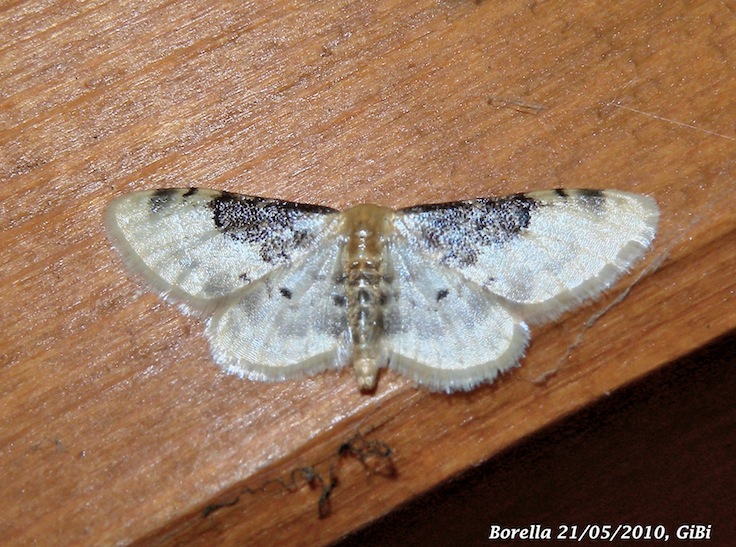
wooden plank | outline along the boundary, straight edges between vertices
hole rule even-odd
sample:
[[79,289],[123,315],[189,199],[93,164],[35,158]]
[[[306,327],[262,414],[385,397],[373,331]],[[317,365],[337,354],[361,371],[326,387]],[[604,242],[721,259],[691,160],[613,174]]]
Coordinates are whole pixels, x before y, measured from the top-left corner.
[[736,528],[732,513],[736,502],[736,461],[733,457],[733,447],[736,443],[736,337],[733,333],[706,346],[533,435],[421,497],[345,539],[340,545],[487,545],[492,525],[529,528],[535,523],[553,539],[604,541],[607,526],[619,544],[628,536],[648,543],[654,538],[666,543],[682,539],[682,533],[707,532],[713,544],[732,536]]
[[[15,543],[101,544],[134,542],[329,543],[546,426],[734,329],[735,204],[734,14],[719,1],[679,4],[624,2],[605,7],[567,3],[394,1],[301,3],[276,0],[235,6],[223,1],[134,4],[98,2],[14,2],[0,9],[0,202],[1,206],[0,417],[0,536]],[[185,185],[219,188],[341,207],[362,202],[399,206],[561,186],[608,187],[649,193],[659,201],[663,219],[652,254],[604,298],[546,327],[537,328],[523,367],[472,393],[449,396],[424,392],[389,371],[382,375],[376,395],[359,394],[349,371],[281,384],[252,383],[222,374],[209,358],[200,321],[183,316],[130,279],[104,237],[100,212],[113,196],[134,189]],[[319,492],[305,484],[305,468],[328,478],[331,466],[339,476],[329,519],[317,518]],[[393,478],[387,460],[355,439],[357,434],[392,447]],[[365,463],[338,453],[350,440],[354,449],[368,450]]]

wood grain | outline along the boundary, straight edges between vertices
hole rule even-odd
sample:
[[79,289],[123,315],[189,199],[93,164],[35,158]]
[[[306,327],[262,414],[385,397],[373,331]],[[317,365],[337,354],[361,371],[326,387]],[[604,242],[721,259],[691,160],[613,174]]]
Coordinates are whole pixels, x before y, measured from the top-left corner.
[[[736,252],[735,181],[736,12],[724,2],[621,2],[606,6],[568,2],[376,1],[227,3],[223,1],[139,2],[7,2],[0,6],[0,278],[5,289],[0,297],[0,536],[10,543],[103,544],[122,543],[327,544],[612,392],[733,331]],[[662,207],[662,223],[652,254],[601,300],[535,331],[523,367],[472,393],[448,396],[426,393],[390,372],[382,375],[376,395],[360,395],[349,371],[293,382],[260,385],[224,375],[210,360],[200,323],[145,292],[126,273],[102,232],[101,211],[113,196],[133,189],[194,185],[341,207],[366,201],[394,207],[563,186],[615,188],[651,194]],[[386,458],[368,452],[364,461],[344,454],[358,434],[391,447],[396,476],[388,478]],[[321,489],[306,485],[307,470],[329,481],[330,468],[340,479],[330,496],[332,515],[322,520],[316,515]]]
[[[535,541],[487,541],[491,524],[529,528],[532,523],[549,530],[552,544],[570,544],[582,535],[582,544],[599,544],[606,524],[619,540],[610,543],[627,543],[625,532],[643,544],[665,543],[658,534],[668,534],[672,543],[693,524],[710,527],[708,544],[728,544],[736,532],[733,510],[736,500],[736,460],[732,457],[736,439],[736,409],[733,404],[736,387],[736,335],[721,338],[535,434],[389,514],[340,542],[342,546],[469,545],[526,545]],[[600,534],[598,541],[590,541],[586,526],[590,535]],[[563,533],[568,541],[559,541]]]

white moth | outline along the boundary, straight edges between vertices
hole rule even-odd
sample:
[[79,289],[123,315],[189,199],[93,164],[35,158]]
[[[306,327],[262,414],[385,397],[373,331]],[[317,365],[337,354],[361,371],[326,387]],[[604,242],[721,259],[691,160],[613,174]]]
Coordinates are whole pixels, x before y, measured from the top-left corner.
[[253,380],[283,380],[352,364],[361,390],[373,390],[380,368],[388,366],[433,391],[469,390],[517,364],[529,340],[528,324],[547,321],[607,288],[645,252],[655,235],[659,209],[652,198],[614,190],[556,190],[396,209],[363,204],[341,212],[331,208],[203,189],[189,188],[135,192],[113,200],[106,213],[106,226],[127,263],[168,300],[180,303],[185,311],[207,318],[206,333],[215,361],[228,371]]

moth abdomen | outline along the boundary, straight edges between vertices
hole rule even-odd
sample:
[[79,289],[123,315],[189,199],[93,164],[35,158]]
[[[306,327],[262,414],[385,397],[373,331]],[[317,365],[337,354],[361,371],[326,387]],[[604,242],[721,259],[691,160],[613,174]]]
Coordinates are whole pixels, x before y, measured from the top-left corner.
[[343,228],[348,238],[343,257],[343,262],[346,274],[346,289],[348,326],[353,346],[352,351],[352,358],[358,382],[362,389],[371,389],[375,387],[377,372],[385,363],[382,348],[383,322],[383,305],[387,291],[385,286],[387,251],[386,242],[391,234],[391,223],[392,211],[378,206],[364,205],[355,207],[346,212]]

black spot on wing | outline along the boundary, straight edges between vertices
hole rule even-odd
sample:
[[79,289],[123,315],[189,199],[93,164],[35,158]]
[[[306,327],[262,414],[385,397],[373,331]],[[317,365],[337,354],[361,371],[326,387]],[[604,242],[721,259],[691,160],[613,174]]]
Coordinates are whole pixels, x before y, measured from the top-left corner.
[[565,199],[569,198],[569,194],[566,189],[560,188],[558,188],[553,191],[557,194],[556,195]]
[[198,192],[198,188],[196,187],[190,187],[182,196],[183,198],[187,198],[193,196]]
[[516,235],[528,226],[530,222],[532,211],[539,207],[540,203],[535,199],[524,194],[518,194],[505,198],[492,200],[489,213],[496,216],[493,220],[500,241]]
[[159,213],[164,208],[168,206],[173,202],[178,191],[177,189],[157,189],[152,193],[150,200],[150,208],[152,213]]
[[528,227],[534,210],[541,206],[540,202],[526,194],[517,194],[505,197],[415,206],[400,211],[411,216],[410,224],[418,227],[421,233],[418,243],[431,251],[443,253],[442,260],[447,265],[462,268],[475,264],[478,258],[477,254],[480,247],[489,246],[502,246],[515,238]]
[[240,195],[227,192],[223,192],[208,203],[212,211],[214,224],[222,233],[234,240],[254,245],[260,248],[261,258],[268,263],[283,263],[288,261],[294,249],[308,244],[316,236],[309,221],[315,214],[330,214],[335,212],[332,208]]
[[292,297],[292,291],[289,289],[285,287],[281,287],[280,289],[279,287],[279,291],[282,296],[287,299],[291,299]]
[[437,292],[436,297],[436,301],[438,302],[445,298],[449,295],[449,290],[447,289],[442,289]]

